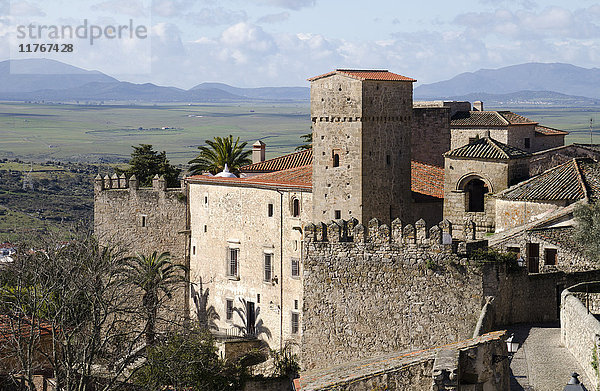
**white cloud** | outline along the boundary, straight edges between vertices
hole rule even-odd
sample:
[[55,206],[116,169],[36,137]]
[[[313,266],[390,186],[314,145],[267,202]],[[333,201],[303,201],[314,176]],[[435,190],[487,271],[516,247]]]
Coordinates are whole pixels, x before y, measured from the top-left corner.
[[144,1],[140,0],[109,0],[96,4],[92,5],[91,8],[94,11],[103,11],[108,12],[113,14],[124,15],[135,17],[144,17],[148,16],[149,12],[146,5]]
[[45,16],[46,14],[41,8],[34,4],[30,2],[24,1],[15,1],[10,3],[10,15],[14,17],[26,17]]
[[257,20],[257,23],[263,23],[267,24],[274,23],[278,23],[283,22],[289,19],[290,15],[289,12],[283,12],[278,13],[265,15]]
[[194,0],[152,0],[152,11],[153,15],[155,15],[168,18],[187,14],[194,5]]
[[236,11],[225,9],[221,7],[216,8],[204,8],[196,12],[191,12],[186,15],[186,18],[197,26],[206,26],[227,25],[246,20],[247,16],[246,12],[242,10]]
[[306,7],[310,7],[316,5],[316,0],[250,0],[260,4],[265,5],[272,6],[294,10],[298,10]]

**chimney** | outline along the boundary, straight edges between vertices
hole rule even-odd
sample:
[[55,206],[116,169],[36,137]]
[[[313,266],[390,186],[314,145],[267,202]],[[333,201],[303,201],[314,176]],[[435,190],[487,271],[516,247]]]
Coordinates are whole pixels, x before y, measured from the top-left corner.
[[483,108],[483,102],[481,101],[476,101],[474,102],[473,103],[473,111],[484,111]]
[[252,149],[252,164],[257,163],[265,161],[265,156],[266,144],[259,140],[253,144]]

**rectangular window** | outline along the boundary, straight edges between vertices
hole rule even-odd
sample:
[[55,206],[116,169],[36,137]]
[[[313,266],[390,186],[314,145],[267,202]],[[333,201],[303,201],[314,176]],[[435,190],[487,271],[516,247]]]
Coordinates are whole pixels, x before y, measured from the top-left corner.
[[227,275],[231,277],[239,277],[239,249],[235,248],[228,248],[228,260]]
[[147,215],[141,215],[140,222],[141,227],[147,227]]
[[545,265],[556,265],[557,263],[557,249],[545,249]]
[[299,306],[299,302],[296,298],[296,300],[294,300],[294,309],[297,310],[298,310]]
[[469,137],[468,142],[468,144],[472,144],[476,142],[479,139],[476,137]]
[[525,138],[524,141],[525,148],[530,148],[530,138]]
[[273,217],[274,212],[273,205],[274,204],[269,203],[268,206],[268,217]]
[[272,254],[264,254],[264,281],[267,282],[271,282],[272,280]]
[[194,255],[196,254],[196,246],[193,246],[192,249],[193,256]]
[[233,306],[233,300],[229,299],[226,299],[226,319],[227,321],[231,321],[233,318],[233,311],[234,313]]
[[291,330],[292,334],[298,334],[300,325],[300,317],[299,313],[293,312],[292,311],[291,318]]
[[259,295],[261,294],[257,294],[257,303],[260,303],[261,296]]
[[297,258],[292,258],[291,261],[291,276],[294,277],[299,277],[300,275],[300,260]]
[[334,218],[337,219],[341,219],[341,210],[335,210],[334,213]]

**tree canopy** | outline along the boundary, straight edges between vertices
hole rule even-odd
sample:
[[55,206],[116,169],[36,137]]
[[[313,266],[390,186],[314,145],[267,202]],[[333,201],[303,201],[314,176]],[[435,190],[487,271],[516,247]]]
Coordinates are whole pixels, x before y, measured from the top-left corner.
[[164,176],[168,187],[179,187],[179,182],[178,178],[181,170],[170,164],[165,151],[161,152],[154,151],[152,145],[148,144],[140,144],[140,147],[132,146],[134,150],[131,154],[131,158],[129,162],[129,168],[125,169],[114,168],[117,175],[125,174],[128,178],[134,174],[139,181],[140,186],[151,186],[154,175]]
[[574,211],[574,215],[576,219],[577,223],[575,234],[575,239],[579,242],[585,253],[590,258],[596,260],[600,260],[600,203],[596,202],[597,203],[583,205]]
[[312,149],[312,145],[313,137],[312,130],[311,132],[300,136],[300,137],[305,143],[295,148],[295,150],[303,150]]
[[190,171],[191,175],[198,175],[204,172],[209,172],[213,175],[223,171],[226,163],[231,173],[238,175],[241,167],[252,163],[251,156],[252,150],[245,150],[247,142],[240,142],[239,136],[235,141],[231,134],[227,137],[214,137],[214,140],[205,140],[206,145],[197,147],[200,151],[199,155],[188,163],[191,164]]

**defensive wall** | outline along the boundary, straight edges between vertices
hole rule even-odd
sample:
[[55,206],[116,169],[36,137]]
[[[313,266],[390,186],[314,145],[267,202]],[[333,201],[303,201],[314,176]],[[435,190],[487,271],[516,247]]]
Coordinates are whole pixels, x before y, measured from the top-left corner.
[[344,391],[401,390],[427,391],[472,390],[507,391],[509,387],[509,370],[508,359],[497,359],[507,356],[504,331],[498,331],[464,341],[417,351],[389,353],[368,359],[355,361],[327,369],[310,372],[304,372],[300,378],[294,380],[296,390],[300,391],[334,390]]
[[600,357],[600,322],[598,318],[600,314],[600,281],[588,283],[581,283],[564,290],[561,295],[561,341],[574,356],[587,375],[595,384],[587,389],[597,390],[600,385],[599,361]]
[[[305,225],[303,333],[301,351],[302,366],[306,370],[326,367],[383,353],[434,346],[458,341],[516,323],[554,321],[559,317],[560,292],[566,287],[582,281],[600,280],[600,271],[566,273],[562,272],[529,274],[526,269],[515,264],[477,261],[472,255],[474,249],[486,247],[487,242],[472,240],[462,241],[452,240],[452,225],[446,220],[428,230],[423,219],[412,225],[404,225],[396,218],[389,228],[373,218],[366,228],[355,220]],[[474,228],[461,233],[462,237],[474,238]]]
[[[155,251],[159,253],[169,252],[173,261],[187,266],[189,240],[186,229],[187,223],[187,210],[186,206],[187,192],[186,188],[167,188],[165,178],[156,176],[153,180],[152,187],[139,187],[139,182],[135,176],[128,179],[122,174],[119,178],[115,173],[112,177],[106,176],[102,178],[98,175],[94,181],[94,232],[100,242],[107,245],[122,246],[127,249],[130,255],[140,254],[148,257]],[[174,296],[177,309],[181,310],[180,314],[187,315],[189,293],[187,286]]]

